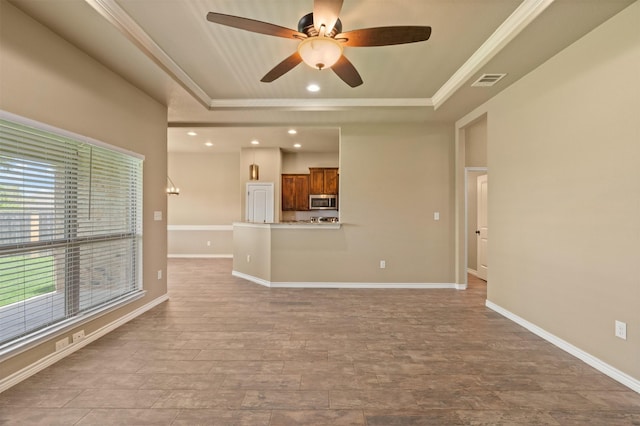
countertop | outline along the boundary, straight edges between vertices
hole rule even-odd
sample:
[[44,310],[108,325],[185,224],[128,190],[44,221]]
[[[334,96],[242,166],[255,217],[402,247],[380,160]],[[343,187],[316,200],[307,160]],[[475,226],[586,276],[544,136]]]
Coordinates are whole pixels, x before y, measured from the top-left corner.
[[283,222],[268,223],[248,222],[234,222],[233,225],[243,227],[269,227],[273,229],[340,229],[341,223],[322,222],[300,221],[287,221]]

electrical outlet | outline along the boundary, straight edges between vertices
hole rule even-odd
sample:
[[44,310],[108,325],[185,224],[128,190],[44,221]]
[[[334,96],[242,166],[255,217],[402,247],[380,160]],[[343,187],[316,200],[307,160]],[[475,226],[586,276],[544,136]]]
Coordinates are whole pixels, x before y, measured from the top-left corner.
[[252,262],[251,261],[251,256],[249,253],[246,257],[247,264],[248,263]]
[[160,280],[162,279],[162,270],[158,270],[157,273],[157,279]]
[[63,349],[69,345],[69,337],[66,337],[56,342],[56,351],[59,351]]
[[384,260],[380,260],[379,264],[379,268],[381,269],[385,269],[386,267],[386,261]]
[[615,323],[615,336],[624,340],[626,340],[627,336],[627,331],[626,327],[627,327],[626,323],[616,320]]
[[85,335],[85,334],[84,330],[80,330],[72,335],[73,344],[74,343],[76,343],[84,339]]

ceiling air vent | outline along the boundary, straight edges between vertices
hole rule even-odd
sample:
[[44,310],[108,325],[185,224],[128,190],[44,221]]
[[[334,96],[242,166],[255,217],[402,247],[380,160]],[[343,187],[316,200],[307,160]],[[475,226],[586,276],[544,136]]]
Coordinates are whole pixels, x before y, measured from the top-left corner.
[[494,85],[507,74],[503,73],[501,74],[484,74],[479,77],[475,82],[470,85],[473,87],[489,87]]

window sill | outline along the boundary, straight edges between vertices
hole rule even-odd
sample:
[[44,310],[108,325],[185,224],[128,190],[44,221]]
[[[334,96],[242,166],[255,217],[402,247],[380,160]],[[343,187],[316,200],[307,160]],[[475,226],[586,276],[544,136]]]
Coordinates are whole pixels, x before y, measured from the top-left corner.
[[62,335],[79,326],[140,299],[145,296],[146,291],[141,290],[122,297],[110,303],[67,320],[61,321],[55,324],[25,336],[6,343],[0,346],[0,362],[4,361],[41,344],[55,340],[55,338]]

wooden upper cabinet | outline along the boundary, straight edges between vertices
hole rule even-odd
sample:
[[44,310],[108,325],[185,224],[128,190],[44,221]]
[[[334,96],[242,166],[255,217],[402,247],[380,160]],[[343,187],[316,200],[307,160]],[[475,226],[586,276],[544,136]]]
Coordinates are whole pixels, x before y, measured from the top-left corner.
[[282,211],[304,211],[309,210],[309,175],[303,174],[282,174],[282,186],[281,190],[282,194]]
[[310,173],[309,194],[329,194],[336,195],[338,192],[338,168],[310,168]]
[[338,168],[326,168],[324,175],[325,194],[329,194],[338,195]]
[[324,169],[318,168],[310,168],[310,194],[320,194],[324,193]]

